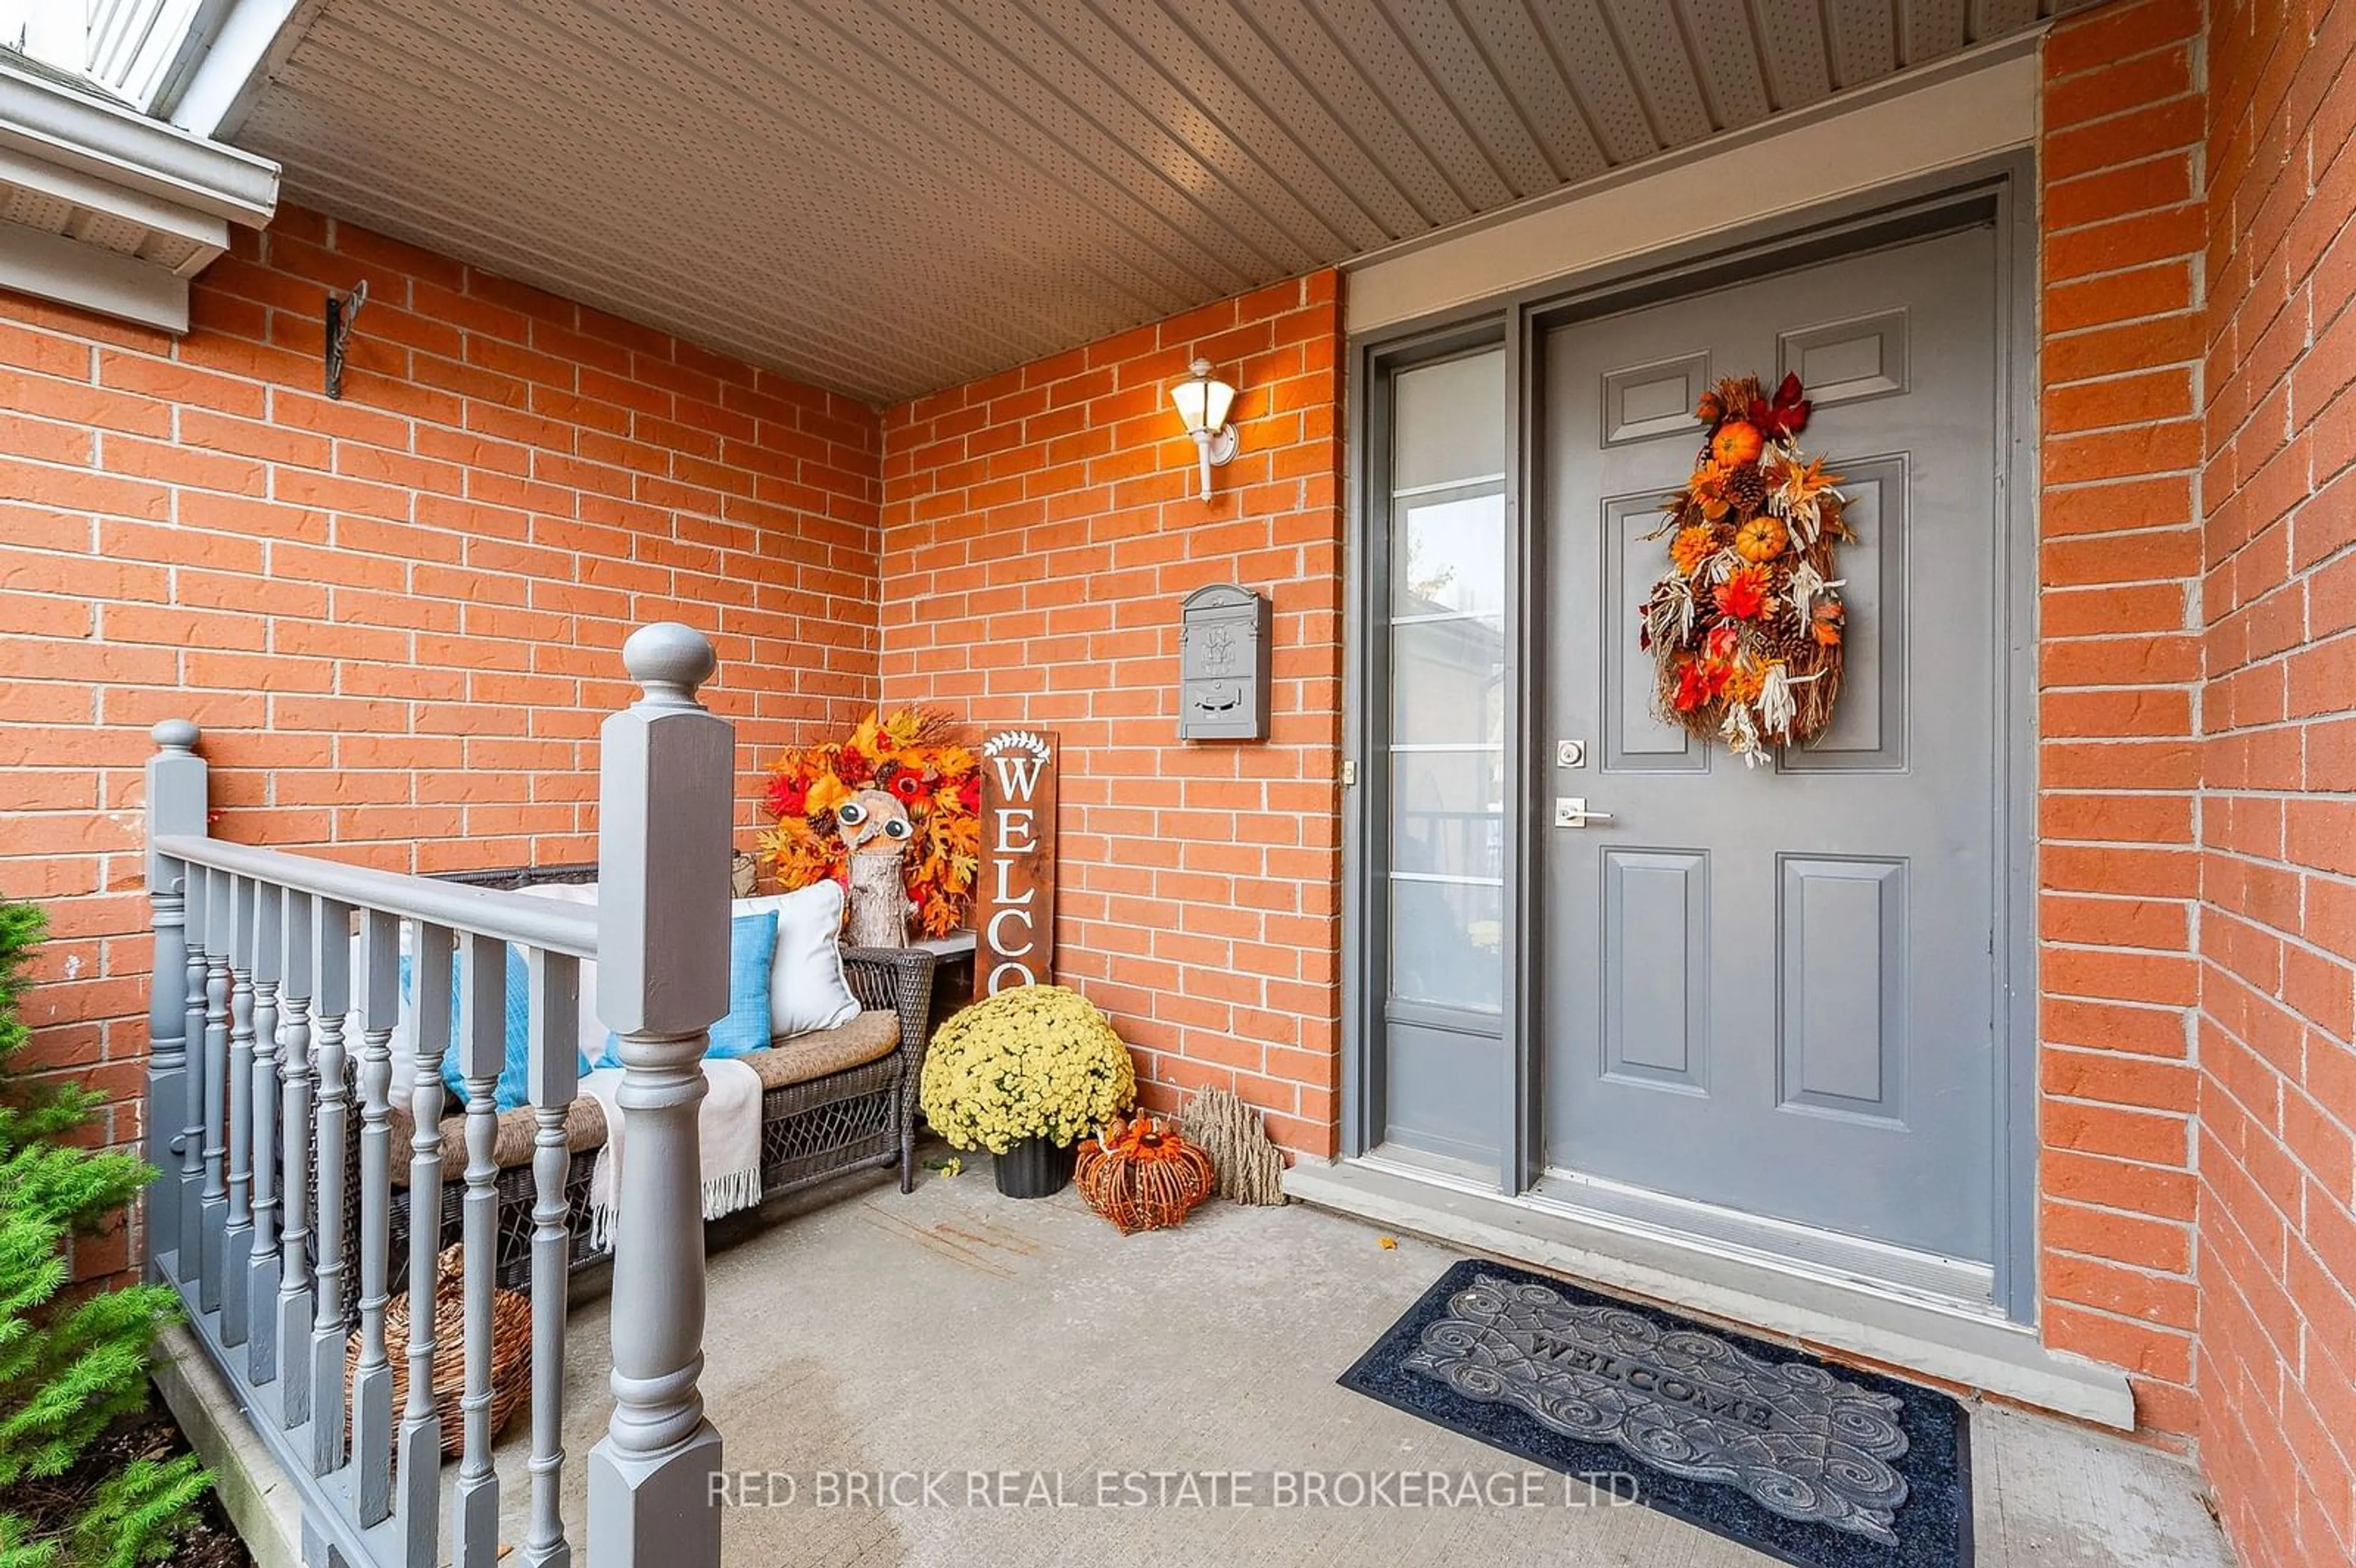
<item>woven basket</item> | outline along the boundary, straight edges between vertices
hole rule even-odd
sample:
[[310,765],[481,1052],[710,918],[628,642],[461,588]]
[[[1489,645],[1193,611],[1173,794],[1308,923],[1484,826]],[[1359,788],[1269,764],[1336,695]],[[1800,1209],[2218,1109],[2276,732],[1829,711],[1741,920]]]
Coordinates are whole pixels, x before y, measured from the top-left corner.
[[[464,1449],[465,1416],[462,1405],[466,1377],[463,1250],[455,1243],[438,1255],[434,1320],[433,1395],[445,1458],[457,1458]],[[527,1295],[499,1288],[493,1293],[489,1428],[494,1441],[530,1394],[532,1339],[531,1304]],[[392,1408],[397,1422],[405,1407],[409,1378],[406,1350],[411,1317],[408,1292],[391,1297],[385,1309],[384,1336],[391,1366]],[[356,1329],[348,1339],[347,1375],[360,1355],[360,1336]]]

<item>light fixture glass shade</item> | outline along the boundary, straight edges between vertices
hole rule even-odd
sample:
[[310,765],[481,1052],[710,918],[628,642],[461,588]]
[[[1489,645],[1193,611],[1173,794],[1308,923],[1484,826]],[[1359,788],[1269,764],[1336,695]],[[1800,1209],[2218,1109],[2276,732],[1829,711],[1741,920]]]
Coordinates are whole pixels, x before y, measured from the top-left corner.
[[1215,433],[1226,424],[1236,391],[1232,386],[1211,378],[1209,361],[1197,358],[1191,368],[1192,377],[1172,386],[1171,396],[1188,433]]

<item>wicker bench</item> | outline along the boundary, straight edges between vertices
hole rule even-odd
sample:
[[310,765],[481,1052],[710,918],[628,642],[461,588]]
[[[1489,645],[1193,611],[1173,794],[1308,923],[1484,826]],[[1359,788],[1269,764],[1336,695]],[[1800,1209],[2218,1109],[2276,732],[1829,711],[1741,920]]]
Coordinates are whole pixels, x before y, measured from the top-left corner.
[[[917,1085],[930,1024],[935,955],[926,950],[845,948],[844,974],[863,1011],[843,1026],[775,1041],[771,1049],[741,1058],[762,1077],[762,1197],[764,1201],[853,1171],[897,1165],[903,1193],[914,1186],[914,1123]],[[516,1289],[528,1286],[534,1197],[532,1111],[527,1106],[500,1116],[493,1146],[498,1208],[497,1281]],[[605,1142],[604,1113],[595,1100],[582,1095],[567,1112],[567,1143],[573,1155],[567,1185],[573,1268],[603,1260],[590,1243],[589,1190],[594,1153]],[[409,1248],[408,1169],[413,1125],[404,1105],[391,1107],[393,1184],[388,1278],[402,1279]],[[442,1236],[445,1243],[459,1232],[466,1163],[463,1115],[442,1122]],[[594,869],[565,868],[545,872],[476,874],[463,879],[477,885],[512,888],[538,881],[585,879]],[[358,1235],[357,1148],[347,1168],[346,1234]]]

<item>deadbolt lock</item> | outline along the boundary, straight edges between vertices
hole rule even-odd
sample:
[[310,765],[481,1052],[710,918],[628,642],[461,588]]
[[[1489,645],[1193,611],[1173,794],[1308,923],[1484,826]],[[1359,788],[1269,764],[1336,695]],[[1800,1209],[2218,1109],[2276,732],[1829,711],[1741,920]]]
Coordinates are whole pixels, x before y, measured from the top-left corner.
[[1586,762],[1586,748],[1583,741],[1572,740],[1562,740],[1558,741],[1556,755],[1557,765],[1563,768],[1580,768],[1584,766]]

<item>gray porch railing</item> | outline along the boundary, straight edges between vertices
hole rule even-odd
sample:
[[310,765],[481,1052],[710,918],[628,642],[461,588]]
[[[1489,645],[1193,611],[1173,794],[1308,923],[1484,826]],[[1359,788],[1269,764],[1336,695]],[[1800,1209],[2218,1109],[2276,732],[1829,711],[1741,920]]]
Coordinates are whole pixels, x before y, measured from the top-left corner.
[[[722,1450],[699,1393],[705,1303],[697,1120],[706,1029],[726,1011],[734,731],[694,699],[715,665],[709,643],[686,626],[661,624],[636,633],[622,657],[644,694],[601,730],[600,899],[594,910],[224,842],[208,837],[208,772],[193,723],[160,723],[146,778],[155,946],[147,1155],[164,1172],[148,1199],[149,1267],[184,1296],[194,1332],[304,1501],[305,1563],[350,1568],[488,1568],[499,1559],[500,1487],[489,1428],[496,1234],[495,1087],[505,1055],[505,994],[510,944],[523,951],[530,1002],[529,1100],[535,1124],[528,1526],[514,1555],[533,1568],[563,1568],[573,1560],[561,1510],[568,1236],[566,1114],[577,1086],[578,1016],[579,964],[598,963],[597,1015],[618,1033],[626,1145],[610,1306],[615,1412],[587,1462],[587,1557],[600,1568],[710,1568],[720,1560],[720,1514],[710,1499]],[[442,1183],[443,1058],[451,1042],[453,980],[465,1122],[463,1456],[445,1475],[432,1392]],[[401,1016],[403,947],[407,948],[413,1055],[406,1286],[414,1304],[406,1347],[386,1344],[391,1211],[391,1043]],[[391,1356],[401,1353],[410,1372],[404,1409],[392,1409]]]

